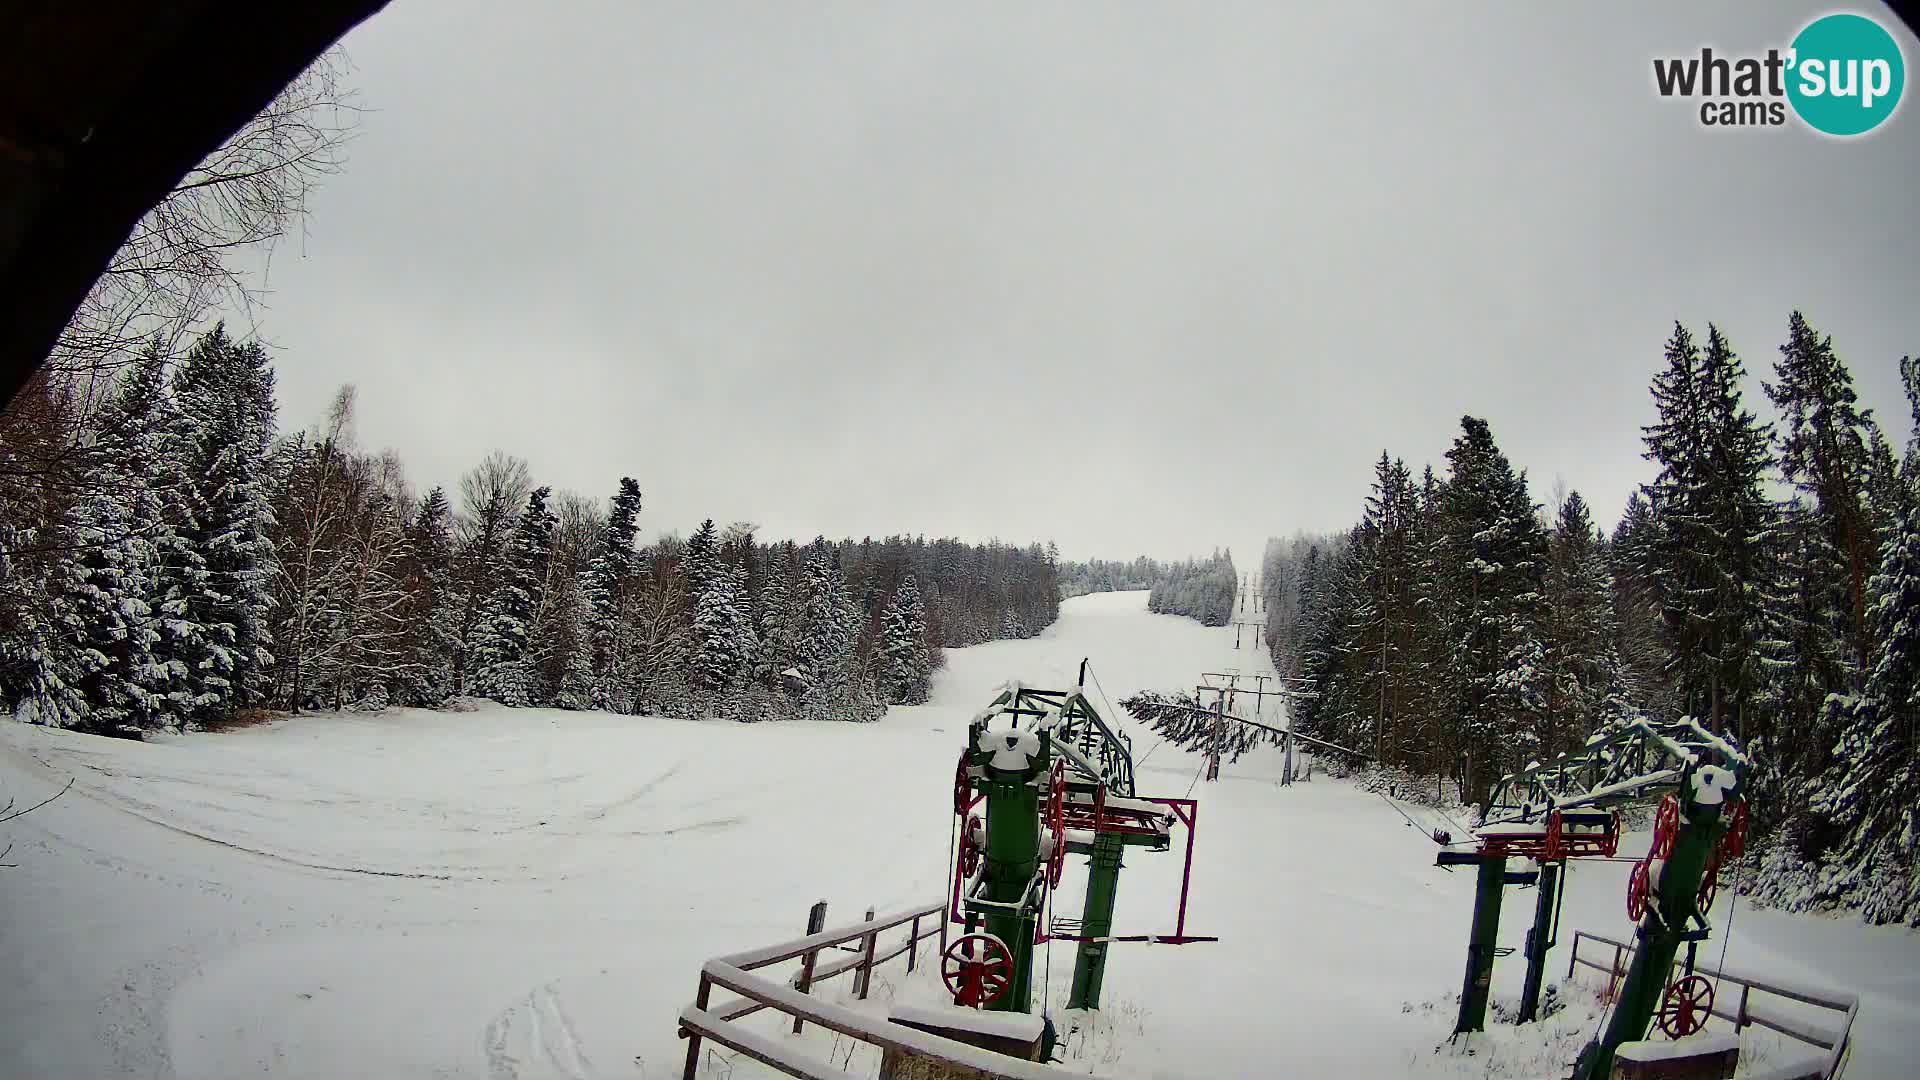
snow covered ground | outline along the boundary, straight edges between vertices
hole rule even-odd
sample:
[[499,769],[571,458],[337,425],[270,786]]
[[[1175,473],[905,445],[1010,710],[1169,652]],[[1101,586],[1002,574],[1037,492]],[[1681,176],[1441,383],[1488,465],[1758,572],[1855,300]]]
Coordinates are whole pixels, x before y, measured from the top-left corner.
[[[1007,679],[1064,687],[1087,655],[1107,697],[1190,686],[1200,671],[1260,662],[1227,632],[1145,612],[1143,592],[1076,598],[1042,638],[952,651],[932,702],[870,725],[705,723],[530,710],[303,717],[243,731],[134,744],[0,724],[0,800],[36,801],[74,778],[66,796],[0,829],[15,847],[0,875],[0,1077],[668,1077],[680,1073],[674,1021],[707,957],[796,936],[814,899],[829,899],[831,925],[937,898],[945,883],[952,769],[967,718]],[[1379,798],[1324,778],[1282,789],[1271,750],[1226,767],[1221,783],[1193,785],[1200,760],[1136,734],[1143,794],[1199,796],[1202,806],[1189,932],[1222,935],[1219,945],[1117,945],[1098,1022],[1060,1017],[1080,1068],[1141,1076],[1558,1076],[1599,1017],[1587,994],[1535,1031],[1498,1026],[1470,1048],[1445,1046],[1463,961],[1473,877],[1432,868],[1433,846]],[[1854,1080],[1911,1076],[1920,1032],[1920,938],[1900,930],[1741,908],[1733,920],[1729,966],[1862,992]],[[1121,934],[1172,929],[1179,855],[1130,853],[1115,926]],[[1564,925],[1624,937],[1624,864],[1582,864],[1573,872]],[[1519,945],[1531,914],[1532,892],[1509,892],[1502,943]],[[1517,954],[1500,961],[1495,1004],[1516,998],[1523,965]],[[1063,1003],[1072,952],[1063,942],[1051,958],[1051,999]],[[928,995],[895,967],[875,983],[885,994]],[[1061,910],[1077,909],[1078,868],[1070,865]],[[1549,975],[1565,975],[1564,943]]]

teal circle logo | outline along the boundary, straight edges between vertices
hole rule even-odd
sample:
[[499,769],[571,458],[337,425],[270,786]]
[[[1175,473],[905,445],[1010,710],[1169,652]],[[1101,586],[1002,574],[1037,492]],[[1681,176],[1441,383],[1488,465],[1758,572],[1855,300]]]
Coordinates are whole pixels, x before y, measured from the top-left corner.
[[1865,134],[1882,124],[1897,109],[1904,86],[1904,58],[1898,43],[1888,31],[1868,17],[1847,13],[1826,15],[1806,25],[1793,40],[1787,94],[1796,113],[1812,128],[1829,135],[1845,137]]

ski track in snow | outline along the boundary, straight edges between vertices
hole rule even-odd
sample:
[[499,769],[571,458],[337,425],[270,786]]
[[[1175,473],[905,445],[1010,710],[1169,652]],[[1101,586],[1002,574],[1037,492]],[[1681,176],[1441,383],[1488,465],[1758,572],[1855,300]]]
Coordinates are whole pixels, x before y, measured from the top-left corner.
[[[1037,686],[1069,686],[1083,655],[1114,702],[1139,689],[1180,690],[1204,670],[1268,671],[1263,652],[1232,649],[1232,632],[1147,612],[1138,593],[1076,598],[1040,638],[950,650],[930,705],[897,709],[876,725],[705,723],[542,710],[315,715],[232,733],[131,743],[0,724],[0,800],[38,801],[74,776],[74,791],[4,829],[17,866],[0,876],[0,1075],[200,1080],[428,1076],[457,1080],[590,1080],[678,1076],[684,1049],[674,1025],[707,957],[797,936],[812,901],[828,898],[830,924],[937,898],[946,884],[952,765],[968,720],[1010,678]],[[1195,794],[1203,806],[1187,929],[1222,940],[1219,945],[1115,947],[1100,1014],[1062,1014],[1074,956],[1065,942],[1035,969],[1080,1071],[1165,1077],[1302,1075],[1541,1078],[1558,1074],[1599,1019],[1590,994],[1567,988],[1568,1010],[1521,1035],[1509,1025],[1447,1047],[1472,902],[1473,876],[1435,870],[1429,830],[1452,823],[1401,801],[1414,826],[1378,797],[1327,779],[1280,788],[1277,751],[1259,750],[1224,768],[1221,783],[1193,785],[1201,761],[1112,716],[1134,738],[1143,795]],[[1731,967],[1860,990],[1864,1001],[1848,1080],[1906,1077],[1920,1014],[1920,935],[1742,907],[1732,925]],[[1625,866],[1598,863],[1570,871],[1562,937],[1549,962],[1550,981],[1562,983],[1573,927],[1622,938]],[[1171,931],[1181,858],[1173,853],[1128,853],[1114,926],[1122,933]],[[876,1010],[890,997],[939,999],[934,963],[908,976],[899,962],[875,972]],[[1510,889],[1502,912],[1501,945],[1523,940],[1534,894]],[[1496,967],[1495,1004],[1515,998],[1524,969],[1516,953]],[[1073,860],[1057,902],[1060,913],[1077,914],[1085,874]],[[722,1051],[705,1076],[768,1075]],[[1780,1046],[1752,1041],[1752,1064],[1783,1063]],[[836,1053],[831,1035],[808,1028],[817,1055]],[[848,1075],[872,1075],[875,1055],[859,1053]],[[1715,922],[1725,928],[1732,890],[1723,885]],[[774,1035],[786,1029],[766,1013],[747,1021]],[[1701,956],[1719,958],[1720,932]]]
[[577,1034],[553,984],[543,984],[489,1023],[484,1035],[489,1080],[530,1080],[550,1074],[567,1080],[594,1080],[595,1074],[581,1048]]

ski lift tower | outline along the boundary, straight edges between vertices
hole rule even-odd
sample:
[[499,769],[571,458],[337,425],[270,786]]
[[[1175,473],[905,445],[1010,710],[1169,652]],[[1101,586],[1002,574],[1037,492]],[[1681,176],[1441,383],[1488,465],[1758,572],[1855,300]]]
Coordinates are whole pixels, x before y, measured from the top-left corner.
[[[1732,744],[1688,719],[1666,725],[1636,720],[1593,736],[1580,751],[1502,778],[1490,793],[1472,851],[1441,851],[1438,866],[1473,865],[1478,869],[1476,900],[1456,1034],[1484,1029],[1503,887],[1532,873],[1508,873],[1508,858],[1530,858],[1539,863],[1535,921],[1527,939],[1528,970],[1519,1014],[1522,1023],[1535,1017],[1547,953],[1553,944],[1557,880],[1568,859],[1615,854],[1621,827],[1619,807],[1659,800],[1653,844],[1628,879],[1627,910],[1636,925],[1637,946],[1606,1031],[1582,1052],[1576,1080],[1607,1080],[1618,1045],[1643,1038],[1656,1015],[1665,1031],[1677,1038],[1698,1029],[1711,1005],[1711,986],[1691,972],[1694,949],[1713,929],[1707,919],[1721,863],[1743,852],[1747,809],[1739,790],[1747,760]],[[1687,978],[1669,983],[1680,945],[1688,944]]]
[[[1098,1008],[1108,946],[1119,940],[1175,944],[1218,940],[1184,932],[1198,803],[1190,799],[1144,799],[1136,797],[1130,741],[1106,723],[1083,693],[1087,665],[1082,662],[1079,685],[1070,690],[1041,690],[1010,682],[970,724],[968,744],[958,760],[954,796],[960,831],[950,914],[967,932],[946,946],[941,970],[957,1004],[1001,1011],[1031,1012],[1033,948],[1053,938],[1078,942],[1069,1008]],[[1124,849],[1131,847],[1168,851],[1176,823],[1187,827],[1186,864],[1173,934],[1114,936],[1111,923]],[[1090,873],[1082,918],[1045,920],[1068,853],[1089,855]]]

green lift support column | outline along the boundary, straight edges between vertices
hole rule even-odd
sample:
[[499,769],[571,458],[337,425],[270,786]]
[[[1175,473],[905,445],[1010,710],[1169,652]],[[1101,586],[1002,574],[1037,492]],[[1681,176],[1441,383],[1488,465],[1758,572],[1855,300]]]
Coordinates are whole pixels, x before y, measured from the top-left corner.
[[[1687,770],[1679,787],[1681,812],[1673,846],[1636,932],[1638,942],[1608,1025],[1601,1039],[1585,1047],[1576,1069],[1576,1080],[1604,1080],[1611,1076],[1615,1052],[1622,1043],[1644,1039],[1666,991],[1680,944],[1705,939],[1708,929],[1696,898],[1708,863],[1726,831],[1720,812],[1732,790],[1714,790],[1708,802],[1699,801],[1700,790],[1694,769]],[[1687,922],[1698,915],[1699,929],[1687,930]]]
[[983,789],[986,795],[986,847],[984,853],[983,887],[977,898],[988,902],[984,916],[984,929],[1006,944],[1014,963],[1009,991],[986,1007],[993,1011],[1028,1012],[1031,1007],[1032,956],[1038,910],[1037,893],[1029,890],[1039,866],[1040,833],[1039,778],[1044,777],[1050,756],[1047,737],[1040,736],[1040,750],[1020,769],[1001,769],[993,764],[994,755],[986,755]]
[[1507,869],[1508,856],[1504,845],[1489,843],[1474,852],[1442,851],[1435,864],[1440,866],[1477,865],[1476,894],[1468,954],[1455,1035],[1484,1030],[1494,963],[1497,953],[1497,940],[1504,887],[1509,884],[1529,884],[1537,879],[1531,870],[1509,873]]
[[1084,939],[1077,950],[1068,1009],[1098,1009],[1106,956],[1110,943],[1102,939],[1110,936],[1125,843],[1122,836],[1111,832],[1099,832],[1094,839],[1081,930]]
[[1555,943],[1556,920],[1554,914],[1562,865],[1556,861],[1544,861],[1540,864],[1534,923],[1526,939],[1527,972],[1517,1022],[1526,1023],[1536,1020],[1547,955]]

